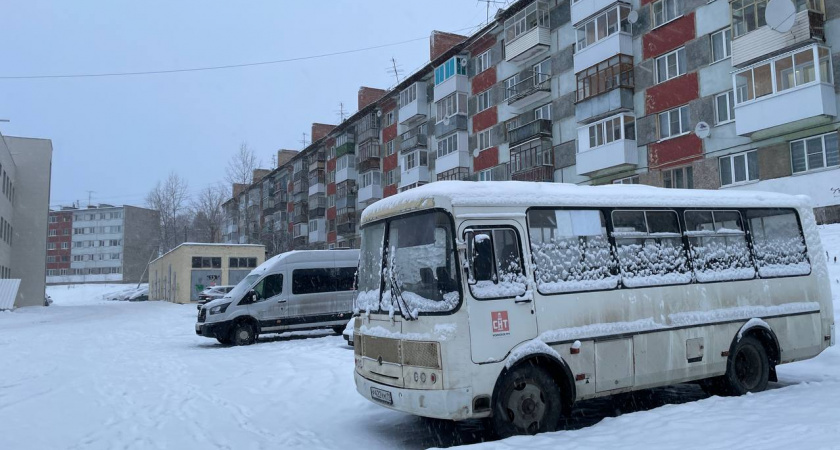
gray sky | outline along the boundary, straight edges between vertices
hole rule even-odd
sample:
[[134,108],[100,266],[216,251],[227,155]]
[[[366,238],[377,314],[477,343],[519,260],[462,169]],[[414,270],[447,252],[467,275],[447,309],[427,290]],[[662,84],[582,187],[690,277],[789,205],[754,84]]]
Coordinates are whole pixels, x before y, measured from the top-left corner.
[[12,121],[0,124],[4,135],[51,138],[54,144],[51,205],[87,202],[88,190],[93,190],[93,202],[142,205],[146,192],[173,169],[188,179],[191,194],[224,178],[224,164],[242,141],[247,141],[267,167],[278,148],[301,149],[302,132],[309,133],[311,122],[336,123],[339,101],[355,112],[358,86],[389,87],[396,81],[386,70],[393,55],[406,76],[428,60],[428,36],[433,29],[466,33],[486,20],[486,4],[471,0],[433,0],[410,2],[388,0],[284,1],[181,1],[3,0],[2,5],[3,25],[0,29],[0,76],[100,73],[174,69],[257,62],[350,50],[420,38],[424,39],[390,47],[345,55],[257,67],[161,75],[68,79],[0,80],[0,118]]

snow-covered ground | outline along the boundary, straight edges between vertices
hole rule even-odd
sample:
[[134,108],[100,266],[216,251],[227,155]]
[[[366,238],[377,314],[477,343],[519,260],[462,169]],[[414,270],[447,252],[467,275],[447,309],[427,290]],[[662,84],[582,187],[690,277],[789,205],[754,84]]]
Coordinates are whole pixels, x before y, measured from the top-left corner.
[[[478,443],[493,439],[481,422],[454,423],[414,417],[373,405],[356,394],[352,377],[353,353],[340,337],[321,331],[264,339],[251,347],[224,347],[194,334],[195,306],[155,302],[122,302],[102,300],[104,295],[126,287],[111,285],[50,287],[54,306],[25,308],[0,314],[0,449],[122,448],[131,449],[162,448],[412,448]],[[707,397],[696,386],[684,385],[580,403],[563,431],[480,444],[492,448],[749,448],[840,448],[840,347],[833,347],[814,359],[779,367],[780,383],[771,383],[770,391],[738,398]],[[826,249],[840,260],[840,224],[821,228]],[[830,266],[836,313],[840,311],[840,263]]]

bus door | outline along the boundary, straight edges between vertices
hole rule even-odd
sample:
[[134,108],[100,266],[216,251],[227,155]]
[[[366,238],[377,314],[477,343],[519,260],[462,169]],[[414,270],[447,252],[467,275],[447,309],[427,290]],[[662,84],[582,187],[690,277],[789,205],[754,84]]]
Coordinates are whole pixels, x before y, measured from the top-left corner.
[[533,294],[529,287],[525,269],[522,245],[524,235],[521,226],[515,221],[509,220],[474,220],[463,223],[459,234],[465,243],[466,266],[464,279],[466,283],[465,290],[469,315],[472,362],[477,363],[502,361],[515,345],[537,337],[537,325],[534,307]]

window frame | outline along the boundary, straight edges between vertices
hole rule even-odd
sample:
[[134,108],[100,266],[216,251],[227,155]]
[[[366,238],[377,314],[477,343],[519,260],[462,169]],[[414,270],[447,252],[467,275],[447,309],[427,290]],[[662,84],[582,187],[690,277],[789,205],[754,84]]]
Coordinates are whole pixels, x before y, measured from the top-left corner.
[[491,55],[490,50],[487,50],[475,57],[475,74],[477,75],[484,72],[491,67]]
[[[656,84],[660,84],[674,79],[684,75],[687,73],[687,65],[685,61],[685,45],[674,50],[668,52],[655,58],[654,68],[655,70]],[[668,56],[674,55],[676,59],[676,74],[670,74],[670,68],[668,62]],[[660,79],[660,61],[665,65],[665,79]],[[679,73],[682,68],[683,72]]]
[[[721,187],[736,186],[753,183],[760,181],[760,168],[758,173],[756,173],[754,179],[750,178],[749,160],[750,154],[755,154],[756,162],[756,166],[758,166],[757,155],[758,150],[755,149],[729,154],[718,158],[719,164],[719,171],[721,183]],[[735,181],[735,158],[740,156],[744,156],[745,177],[746,177],[744,181]],[[731,183],[723,184],[723,177],[722,175],[724,160],[728,159],[728,165],[730,172]]]
[[[684,166],[670,168],[662,170],[663,187],[667,189],[695,189],[693,178],[693,166],[689,164]],[[679,187],[675,186],[677,177],[674,174],[678,171],[682,172],[681,176],[682,176],[684,186]],[[668,180],[672,186],[665,186],[666,182],[666,173],[668,176]],[[688,186],[690,180],[691,186]]]
[[670,134],[670,127],[668,130],[669,135],[663,137],[662,132],[661,119],[662,115],[668,114],[668,123],[671,124],[671,117],[670,115],[675,113],[678,114],[680,130],[683,130],[683,122],[682,111],[684,107],[687,112],[686,114],[689,124],[691,120],[690,115],[689,105],[687,104],[681,106],[657,113],[657,129],[659,137],[658,141],[660,142],[684,136],[691,133],[690,125],[685,124],[685,131],[681,131],[676,134]]
[[[710,34],[710,45],[712,61],[711,64],[713,64],[731,58],[732,54],[731,50],[732,36],[732,30],[731,25],[727,27],[719,30]],[[714,40],[716,35],[721,35],[723,40],[723,48],[724,56],[715,60],[715,44]],[[726,35],[727,31],[729,33],[729,37],[730,38],[726,39]]]
[[[735,121],[734,113],[735,101],[735,91],[732,89],[715,95],[714,100],[715,126],[723,125],[731,123]],[[727,103],[727,107],[726,109],[729,116],[726,120],[720,120],[719,113],[719,106],[718,104],[719,98],[725,98]]]
[[477,113],[484,111],[488,109],[493,106],[492,101],[490,94],[491,88],[481,92],[476,95],[477,101],[476,105],[477,107]]
[[[651,16],[652,29],[656,29],[676,20],[684,16],[679,11],[680,7],[682,6],[680,0],[658,0],[651,3],[650,18]],[[662,10],[662,22],[657,24],[656,15],[656,5],[663,5]],[[672,2],[673,16],[669,19],[667,18],[666,9],[666,2]]]
[[[501,229],[508,230],[513,230],[516,237],[516,241],[519,259],[521,266],[522,275],[526,280],[525,287],[525,291],[522,295],[528,292],[528,272],[525,263],[523,248],[523,242],[522,237],[516,226],[504,224],[502,225],[486,225],[472,224],[465,227],[462,233],[462,238],[466,241],[467,233],[479,231],[493,231]],[[470,272],[467,279],[468,290],[472,298],[478,301],[489,301],[515,298],[519,295],[495,297],[476,297],[472,288],[473,285],[469,283],[469,277],[472,277],[473,263],[470,255],[469,268]],[[494,270],[498,270],[498,262],[496,259],[495,244],[492,248],[493,254]]]
[[[836,139],[838,148],[838,161],[840,161],[840,130],[827,133],[811,136],[805,138],[793,140],[789,142],[790,167],[791,167],[792,175],[796,175],[819,172],[819,171],[830,170],[840,167],[840,164],[827,166],[828,161],[826,147],[826,137],[833,134],[837,135]],[[809,165],[807,142],[816,138],[820,138],[823,165],[822,167],[811,169]],[[803,147],[805,166],[805,170],[800,171],[796,171],[794,165],[793,150],[793,144],[802,142]]]

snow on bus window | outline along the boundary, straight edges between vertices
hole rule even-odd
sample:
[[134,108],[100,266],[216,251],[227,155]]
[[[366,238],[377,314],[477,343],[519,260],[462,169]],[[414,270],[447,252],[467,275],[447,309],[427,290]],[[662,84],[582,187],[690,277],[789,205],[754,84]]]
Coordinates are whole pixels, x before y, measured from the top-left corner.
[[375,311],[379,309],[380,301],[380,291],[382,268],[382,248],[385,230],[384,222],[361,228],[361,246],[355,306],[356,311]]
[[768,277],[806,275],[810,273],[810,264],[807,257],[804,239],[794,211],[782,209],[753,209],[746,212],[752,239],[755,260],[759,276]]
[[685,211],[686,235],[689,240],[695,277],[699,282],[708,282],[751,279],[755,277],[756,272],[751,259],[739,211],[706,211]]
[[470,282],[470,289],[474,297],[480,299],[501,298],[525,295],[526,287],[526,278],[524,274],[518,237],[514,229],[504,228],[484,230],[473,230],[472,261],[472,278]]
[[611,253],[603,214],[596,210],[530,210],[528,214],[529,233],[532,255],[535,266],[535,276],[539,293],[552,294],[617,288],[618,278],[615,259]]
[[687,263],[687,258],[683,244],[676,212],[672,211],[619,211],[612,212],[614,230],[613,235],[616,240],[616,251],[623,284],[628,287],[639,287],[688,283],[693,279]]

